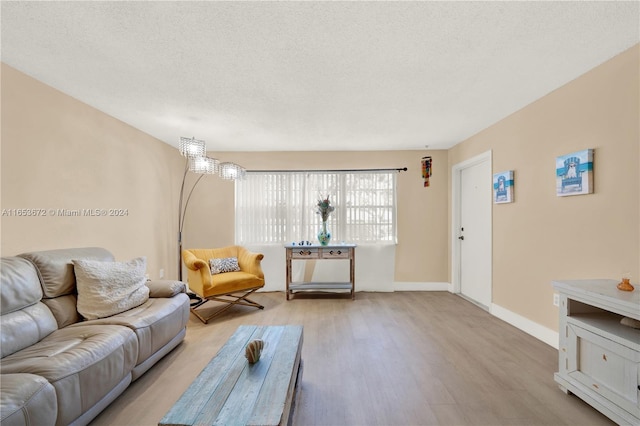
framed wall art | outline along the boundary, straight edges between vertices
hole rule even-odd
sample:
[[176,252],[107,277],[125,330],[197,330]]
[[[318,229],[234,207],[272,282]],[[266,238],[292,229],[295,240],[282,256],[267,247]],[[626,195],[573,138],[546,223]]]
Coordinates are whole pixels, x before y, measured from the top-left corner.
[[587,149],[560,156],[556,158],[556,192],[557,196],[567,196],[587,194],[593,193],[593,149]]
[[494,203],[497,204],[506,203],[510,203],[514,201],[514,174],[513,170],[493,174],[493,183]]

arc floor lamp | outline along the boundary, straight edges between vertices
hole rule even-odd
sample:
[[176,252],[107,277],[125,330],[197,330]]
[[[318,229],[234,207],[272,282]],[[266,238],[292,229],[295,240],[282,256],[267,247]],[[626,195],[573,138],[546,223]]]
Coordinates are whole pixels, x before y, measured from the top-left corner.
[[[178,149],[185,158],[185,167],[180,190],[178,220],[178,279],[182,280],[182,260],[181,256],[182,248],[182,233],[184,226],[185,215],[192,194],[196,186],[205,175],[218,173],[220,178],[227,180],[234,180],[243,178],[246,174],[246,170],[242,167],[232,162],[221,162],[217,159],[206,156],[206,145],[205,141],[192,138],[180,137]],[[185,201],[185,185],[188,172],[196,173],[200,175],[191,187]]]

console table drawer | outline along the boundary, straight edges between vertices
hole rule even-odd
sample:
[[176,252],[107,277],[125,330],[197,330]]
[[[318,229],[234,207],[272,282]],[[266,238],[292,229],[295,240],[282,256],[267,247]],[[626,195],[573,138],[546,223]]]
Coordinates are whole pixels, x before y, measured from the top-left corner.
[[350,254],[348,249],[339,249],[334,248],[330,249],[323,249],[322,254],[322,258],[325,259],[348,259],[350,258]]
[[299,247],[301,248],[291,249],[291,257],[294,259],[319,259],[319,250],[316,248],[307,248]]

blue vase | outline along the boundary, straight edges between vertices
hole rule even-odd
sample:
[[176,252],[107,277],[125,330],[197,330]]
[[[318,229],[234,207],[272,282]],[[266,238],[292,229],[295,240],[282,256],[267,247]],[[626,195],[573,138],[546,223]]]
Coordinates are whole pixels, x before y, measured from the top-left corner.
[[327,228],[327,224],[326,221],[322,221],[322,226],[318,234],[318,239],[321,245],[325,246],[328,245],[331,239],[331,234]]

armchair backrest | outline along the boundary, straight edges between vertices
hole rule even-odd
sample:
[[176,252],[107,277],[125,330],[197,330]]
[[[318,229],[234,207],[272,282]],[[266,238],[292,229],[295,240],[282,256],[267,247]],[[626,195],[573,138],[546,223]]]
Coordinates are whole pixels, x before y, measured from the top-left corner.
[[192,249],[184,250],[192,253],[199,259],[203,260],[208,263],[210,258],[221,258],[238,257],[238,252],[241,247],[233,245],[235,246],[231,246],[220,248],[210,248]]

